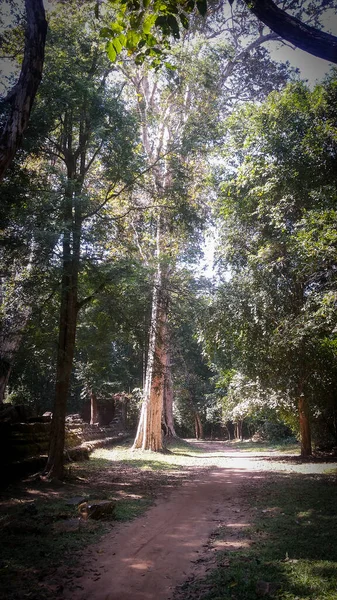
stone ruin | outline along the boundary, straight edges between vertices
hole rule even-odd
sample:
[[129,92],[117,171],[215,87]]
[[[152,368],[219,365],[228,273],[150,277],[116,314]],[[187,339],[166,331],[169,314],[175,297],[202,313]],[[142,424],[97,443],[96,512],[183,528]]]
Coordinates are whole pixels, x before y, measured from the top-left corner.
[[[18,473],[20,475],[30,471],[38,470],[44,467],[48,452],[52,417],[52,412],[47,412],[39,416],[33,416],[27,405],[14,405],[5,403],[0,406],[0,449],[3,459],[2,464],[6,475]],[[102,427],[96,424],[90,425],[84,421],[81,415],[77,413],[66,416],[66,431],[65,452],[68,460],[82,460],[89,457],[89,452],[96,447],[107,445],[117,437],[122,435],[124,423],[117,412],[108,427]]]

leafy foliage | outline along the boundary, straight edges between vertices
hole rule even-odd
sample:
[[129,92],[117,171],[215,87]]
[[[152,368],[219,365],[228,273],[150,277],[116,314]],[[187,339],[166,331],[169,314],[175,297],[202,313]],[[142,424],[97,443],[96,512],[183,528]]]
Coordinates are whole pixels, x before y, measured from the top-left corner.
[[228,368],[236,368],[253,381],[258,377],[262,387],[293,401],[303,393],[312,400],[312,411],[319,411],[328,397],[333,396],[336,383],[332,351],[335,335],[335,289],[336,257],[334,247],[328,241],[334,238],[332,222],[336,198],[335,162],[336,158],[336,115],[330,103],[336,92],[336,82],[333,78],[311,92],[302,84],[292,84],[282,93],[273,93],[261,107],[250,105],[239,110],[228,122],[227,170],[222,174],[220,212],[223,223],[223,243],[219,248],[219,258],[224,271],[231,269],[232,279],[219,287],[212,321],[215,326],[212,330],[218,355]]
[[207,0],[171,0],[167,2],[160,0],[123,0],[119,2],[110,0],[114,16],[109,25],[101,28],[100,37],[107,39],[106,48],[110,60],[114,62],[122,51],[126,50],[129,55],[133,54],[136,64],[141,65],[146,59],[152,67],[157,68],[163,64],[169,68],[174,68],[164,57],[171,48],[170,38],[179,40],[181,27],[185,30],[189,30],[189,19],[195,8],[204,17],[207,10]]

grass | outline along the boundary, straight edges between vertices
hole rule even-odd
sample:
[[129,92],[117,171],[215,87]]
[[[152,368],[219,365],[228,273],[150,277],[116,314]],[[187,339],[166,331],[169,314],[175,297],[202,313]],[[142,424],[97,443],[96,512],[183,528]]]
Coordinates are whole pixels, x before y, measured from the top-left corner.
[[[90,544],[96,542],[117,522],[124,522],[142,515],[153,502],[159,492],[178,484],[189,476],[188,467],[195,465],[194,457],[201,454],[199,450],[180,440],[170,445],[168,453],[134,452],[126,445],[95,450],[88,461],[72,464],[65,485],[57,487],[33,480],[20,485],[11,485],[1,499],[0,534],[1,538],[0,561],[0,600],[16,600],[23,598],[30,598],[38,600],[52,600],[58,592],[59,577],[55,575],[55,583],[50,583],[56,570],[66,563],[68,572],[63,577],[71,576],[76,571],[77,553]],[[77,506],[69,506],[68,499],[79,496],[87,499],[116,500],[116,510],[113,519],[101,522],[81,521],[81,527],[69,532],[55,529],[62,524],[79,518]]]
[[228,442],[232,448],[249,452],[259,452],[270,451],[277,452],[281,454],[285,453],[288,454],[299,454],[300,450],[300,444],[292,439],[291,440],[286,439],[275,442],[254,442],[250,440],[248,441],[234,441]]
[[[44,587],[43,581],[46,576],[50,577],[50,572],[55,571],[55,567],[61,565],[66,555],[68,565],[75,564],[73,553],[79,548],[87,545],[97,540],[104,530],[104,526],[99,523],[91,523],[75,532],[55,532],[54,526],[77,518],[76,510],[65,503],[63,499],[50,500],[40,499],[32,503],[23,501],[11,507],[6,513],[0,523],[1,532],[0,587],[0,597],[5,599],[30,597],[36,591],[36,587],[42,591]],[[48,590],[44,590],[42,598],[52,598],[54,594],[48,595]]]
[[[336,479],[325,475],[290,475],[274,473],[266,484],[259,484],[250,489],[249,503],[252,508],[253,522],[249,530],[237,535],[242,537],[243,548],[237,551],[218,551],[217,556],[217,566],[207,578],[193,583],[189,582],[179,595],[180,599],[217,600],[256,600],[262,596],[273,597],[279,600],[337,600],[337,519],[336,504],[337,498]],[[217,542],[228,539],[228,532],[225,527],[220,527],[216,534]]]
[[166,451],[160,453],[149,451],[144,452],[140,450],[131,450],[129,445],[124,444],[111,449],[107,448],[96,449],[91,456],[90,463],[92,464],[92,468],[96,468],[97,461],[102,460],[109,461],[114,464],[119,463],[126,465],[135,466],[139,468],[158,471],[173,470],[188,466],[199,466],[200,462],[195,460],[201,457],[205,457],[209,454],[204,452],[199,448],[194,446],[184,440],[178,439],[172,439],[167,446]]
[[127,499],[117,504],[116,514],[115,521],[128,521],[141,515],[152,503],[151,499],[147,498],[141,498],[137,499]]
[[[29,480],[17,486],[11,485],[0,500],[1,515],[0,520],[1,551],[0,562],[0,599],[5,600],[52,600],[57,596],[60,581],[76,576],[77,557],[84,548],[96,541],[118,521],[123,522],[138,517],[151,505],[159,493],[164,493],[194,474],[196,468],[204,469],[231,466],[232,456],[225,445],[215,443],[213,451],[204,452],[200,445],[173,439],[165,453],[132,452],[127,445],[96,450],[86,462],[72,464],[69,476],[64,486],[57,487]],[[258,581],[275,584],[279,600],[337,600],[336,499],[336,490],[333,475],[303,475],[293,472],[289,475],[290,464],[284,463],[268,477],[268,483],[249,481],[249,504],[252,508],[251,546],[235,552],[219,552],[219,566],[204,580],[191,584],[183,591],[182,599],[225,600],[255,600],[259,597],[256,587]],[[97,522],[88,521],[75,531],[67,532],[55,531],[55,526],[78,517],[76,506],[69,506],[66,501],[75,496],[93,499],[116,500],[116,512],[113,521]],[[252,444],[251,449],[257,452],[275,449],[281,454],[285,447]],[[229,449],[250,450],[250,443],[232,444]],[[216,531],[218,541],[226,538],[227,532],[225,526]],[[258,456],[256,465],[258,470],[262,464]],[[274,463],[265,463],[270,470]]]

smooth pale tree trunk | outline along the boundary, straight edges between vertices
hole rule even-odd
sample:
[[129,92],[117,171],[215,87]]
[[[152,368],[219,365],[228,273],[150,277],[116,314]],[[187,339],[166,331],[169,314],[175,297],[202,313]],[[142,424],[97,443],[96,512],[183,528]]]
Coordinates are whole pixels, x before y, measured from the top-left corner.
[[90,398],[90,425],[95,425],[98,421],[98,411],[97,398],[95,393],[92,389],[91,391]]
[[154,348],[151,350],[152,358],[149,353],[148,364],[144,397],[139,423],[133,449],[137,449],[159,451],[163,449],[161,428],[162,422],[163,404],[165,380],[165,351],[162,340],[163,334],[163,330],[166,326],[166,311],[162,298],[154,297],[154,302],[151,327],[153,330],[151,334],[152,339],[150,345]]
[[35,96],[41,80],[44,58],[45,43],[47,30],[47,24],[42,0],[25,0],[26,16],[25,45],[24,54],[19,80],[6,97],[4,102],[9,107],[7,117],[0,133],[0,181],[2,180],[14,157],[16,152],[22,141],[23,135],[27,127]]
[[167,350],[165,346],[166,342],[167,312],[167,299],[164,290],[164,285],[161,261],[161,245],[162,225],[161,218],[159,215],[157,226],[157,246],[156,251],[157,265],[157,269],[154,286],[151,317],[149,349],[143,402],[135,440],[133,445],[133,449],[137,449],[159,451],[163,450],[162,435],[162,419],[164,396],[166,364],[167,360],[166,356]]
[[200,416],[198,412],[195,412],[195,433],[196,439],[202,439],[204,438],[203,427],[201,421]]
[[305,397],[301,395],[299,398],[298,403],[299,418],[300,430],[301,452],[301,457],[307,457],[312,455],[311,432],[309,413],[308,405]]
[[[161,207],[157,222],[157,246],[156,250],[157,272],[153,295],[147,366],[146,371],[143,403],[135,441],[133,447],[142,449],[161,450],[163,446],[162,437],[162,425],[167,435],[175,435],[173,420],[173,404],[172,381],[169,376],[170,364],[167,355],[168,350],[167,335],[168,299],[167,282],[168,278],[167,259],[171,254],[167,252],[170,239],[169,226],[170,219],[168,211]],[[162,99],[158,85],[144,68],[134,76],[133,81],[137,94],[138,102],[137,106],[140,118],[143,147],[149,162],[154,166],[151,170],[155,201],[161,200],[164,207],[167,199],[167,194],[171,189],[171,170],[168,158],[170,141],[169,116],[169,106],[161,106]],[[153,136],[152,110],[159,118],[157,127]]]

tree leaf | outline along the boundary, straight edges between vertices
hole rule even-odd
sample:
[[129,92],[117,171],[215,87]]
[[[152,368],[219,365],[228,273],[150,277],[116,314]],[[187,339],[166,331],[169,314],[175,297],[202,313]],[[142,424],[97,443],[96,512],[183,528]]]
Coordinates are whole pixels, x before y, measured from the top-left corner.
[[180,34],[179,27],[178,23],[175,17],[171,14],[167,16],[167,23],[171,31],[173,36],[177,39],[181,38],[180,37]]
[[207,0],[197,0],[197,6],[199,13],[203,16],[205,16],[207,12]]
[[143,25],[143,32],[146,34],[150,34],[151,30],[155,23],[156,19],[156,15],[154,14],[149,14],[144,18]]
[[146,37],[146,44],[148,47],[152,47],[156,45],[157,44],[157,40],[152,34],[148,34]]
[[167,68],[174,71],[175,69],[176,71],[177,67],[168,62],[165,62],[164,64],[166,68]]
[[125,48],[126,42],[126,37],[125,35],[121,33],[118,37],[118,39],[120,42],[123,48],[124,46]]
[[184,14],[180,14],[180,20],[182,24],[182,25],[187,31],[189,28],[189,22],[187,18]]
[[111,24],[110,22],[110,27],[114,34],[118,34],[122,32],[125,27],[125,24],[120,22],[112,22]]
[[111,40],[107,44],[106,48],[108,56],[111,61],[111,62],[115,62],[117,55],[115,48]]
[[117,54],[119,54],[121,51],[123,47],[119,38],[120,37],[113,39],[112,42]]
[[102,38],[110,38],[112,37],[114,33],[111,28],[107,27],[103,27],[100,31],[99,36]]
[[125,46],[130,50],[135,50],[141,37],[140,34],[135,31],[132,30],[127,33]]

